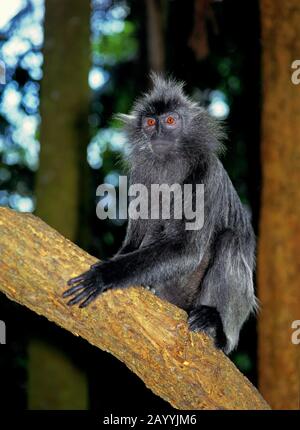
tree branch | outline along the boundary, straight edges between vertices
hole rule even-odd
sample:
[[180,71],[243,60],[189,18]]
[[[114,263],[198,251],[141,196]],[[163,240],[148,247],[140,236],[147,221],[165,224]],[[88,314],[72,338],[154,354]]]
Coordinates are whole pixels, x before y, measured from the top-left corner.
[[210,339],[203,334],[189,333],[186,322],[186,313],[174,306],[159,299],[149,292],[141,288],[133,288],[106,292],[96,302],[86,309],[67,306],[61,296],[68,279],[86,270],[97,260],[66,239],[39,219],[31,215],[17,213],[5,208],[0,208],[0,290],[13,300],[44,316],[77,336],[81,336],[97,347],[109,352],[123,362],[144,381],[147,387],[178,409],[265,409],[269,408],[258,392],[223,353],[215,349]]

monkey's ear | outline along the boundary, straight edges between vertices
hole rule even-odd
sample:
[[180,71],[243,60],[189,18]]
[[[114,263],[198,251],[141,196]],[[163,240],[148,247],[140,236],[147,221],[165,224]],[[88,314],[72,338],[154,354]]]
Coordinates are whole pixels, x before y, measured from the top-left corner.
[[133,124],[135,122],[136,118],[134,115],[130,115],[121,113],[117,113],[119,114],[114,115],[114,118],[121,121],[123,123],[127,125]]

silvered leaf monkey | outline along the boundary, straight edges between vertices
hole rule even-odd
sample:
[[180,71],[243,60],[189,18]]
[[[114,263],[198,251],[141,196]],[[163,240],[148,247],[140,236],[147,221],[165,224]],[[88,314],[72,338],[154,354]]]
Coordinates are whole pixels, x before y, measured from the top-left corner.
[[68,281],[70,288],[64,293],[64,297],[69,297],[69,305],[77,304],[84,308],[106,290],[117,288],[125,288],[135,284],[154,289],[157,295],[186,310],[188,314],[188,323],[191,330],[205,332],[214,339],[216,345],[228,354],[237,346],[240,329],[252,310],[257,306],[253,286],[253,271],[255,260],[255,238],[248,213],[243,206],[218,156],[222,146],[223,133],[218,122],[209,116],[206,111],[188,98],[184,93],[182,84],[170,79],[153,76],[153,89],[136,101],[130,115],[123,115],[129,147],[130,184],[143,184],[149,188],[153,184],[204,184],[204,222],[201,229],[191,230],[186,229],[186,219],[162,219],[129,219],[126,236],[122,247],[112,259],[95,264],[86,272]]

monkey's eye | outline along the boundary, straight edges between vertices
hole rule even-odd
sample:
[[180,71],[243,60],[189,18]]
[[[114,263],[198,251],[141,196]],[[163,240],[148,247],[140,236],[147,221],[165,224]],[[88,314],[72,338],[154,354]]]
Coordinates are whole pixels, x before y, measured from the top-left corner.
[[156,124],[156,120],[153,118],[148,118],[147,121],[147,126],[151,127],[155,125]]
[[175,123],[176,122],[174,117],[172,116],[168,116],[166,119],[166,123],[169,125],[174,125]]

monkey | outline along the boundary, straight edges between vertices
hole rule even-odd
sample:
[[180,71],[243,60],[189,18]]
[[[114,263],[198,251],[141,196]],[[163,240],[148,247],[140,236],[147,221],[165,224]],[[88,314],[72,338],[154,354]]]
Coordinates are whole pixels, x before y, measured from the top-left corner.
[[[244,207],[232,183],[220,160],[225,134],[219,121],[209,115],[206,110],[184,93],[184,84],[172,78],[165,78],[159,75],[152,75],[152,89],[136,100],[129,115],[121,115],[129,147],[127,158],[129,166],[129,182],[133,184],[142,183],[149,189],[152,184],[204,184],[204,220],[201,228],[193,230],[186,229],[185,218],[177,219],[173,216],[168,219],[129,219],[125,239],[120,249],[114,257],[106,261],[96,263],[86,272],[68,281],[69,289],[64,292],[63,297],[68,299],[68,305],[87,306],[102,293],[111,289],[140,285],[155,292],[157,296],[174,304],[187,312],[189,329],[196,332],[202,331],[212,338],[216,346],[228,354],[236,348],[241,328],[249,316],[258,307],[253,285],[253,274],[255,263],[255,236],[248,211]],[[193,190],[193,204],[195,195]]]

